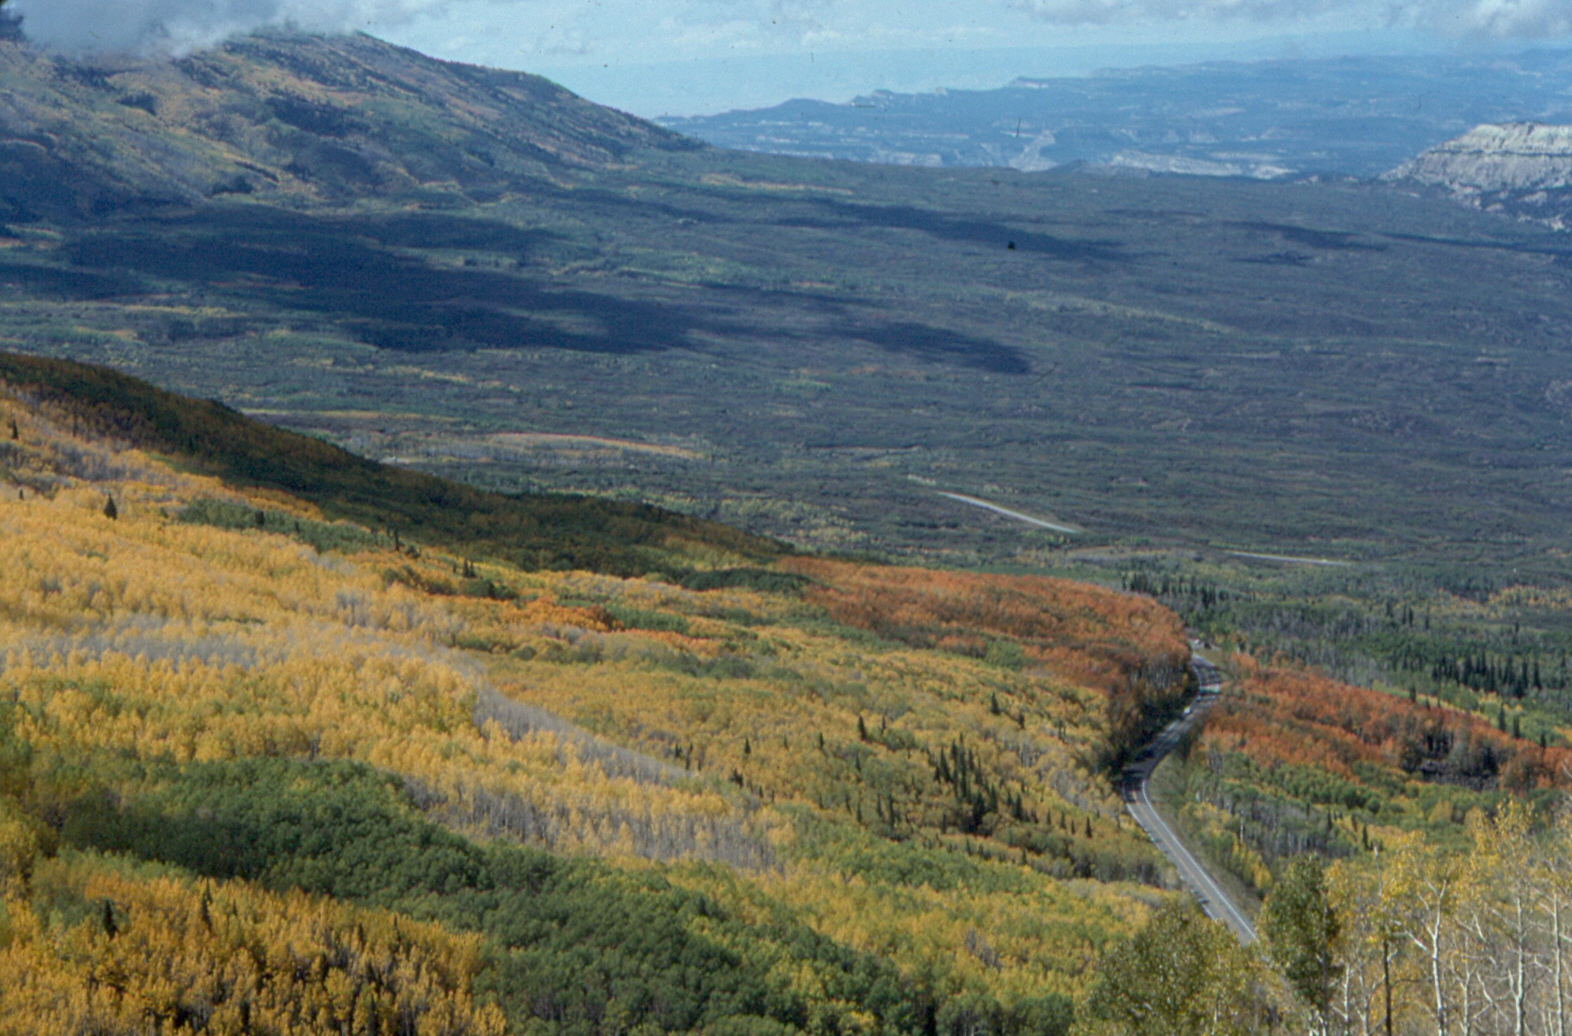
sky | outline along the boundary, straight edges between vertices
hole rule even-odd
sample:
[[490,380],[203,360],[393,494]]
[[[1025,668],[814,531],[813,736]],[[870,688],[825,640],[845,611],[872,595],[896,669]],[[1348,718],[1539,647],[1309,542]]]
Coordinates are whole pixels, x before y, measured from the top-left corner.
[[45,45],[67,50],[183,53],[262,26],[287,24],[319,31],[363,31],[441,58],[545,74],[592,100],[645,116],[704,114],[738,108],[758,108],[801,96],[841,102],[882,88],[901,92],[1001,86],[1015,78],[1085,74],[1098,69],[1225,59],[1245,60],[1369,53],[1416,53],[1565,44],[1572,36],[1572,0],[910,0],[10,0],[5,10],[22,15],[26,35]]

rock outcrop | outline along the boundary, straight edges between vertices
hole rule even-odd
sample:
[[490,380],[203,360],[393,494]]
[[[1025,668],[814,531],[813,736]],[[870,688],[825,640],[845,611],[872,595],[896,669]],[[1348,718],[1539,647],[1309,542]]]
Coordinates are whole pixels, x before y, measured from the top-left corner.
[[1572,187],[1572,126],[1531,123],[1512,123],[1501,125],[1481,125],[1456,138],[1432,148],[1387,174],[1387,178],[1412,180],[1444,186],[1458,192],[1527,191]]
[[1483,124],[1458,137],[1429,149],[1383,176],[1386,180],[1430,185],[1450,191],[1460,202],[1489,211],[1497,211],[1563,228],[1572,225],[1572,126],[1528,123]]

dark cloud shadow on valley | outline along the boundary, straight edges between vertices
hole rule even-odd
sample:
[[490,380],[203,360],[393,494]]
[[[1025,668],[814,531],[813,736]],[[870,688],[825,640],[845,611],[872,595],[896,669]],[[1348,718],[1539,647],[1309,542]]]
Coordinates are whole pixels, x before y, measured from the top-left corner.
[[108,299],[136,292],[142,286],[135,277],[118,274],[68,269],[12,260],[0,253],[0,287],[15,287],[25,289],[31,294],[49,297],[88,300]]
[[1572,247],[1556,247],[1523,241],[1483,238],[1474,239],[1406,233],[1386,232],[1383,236],[1393,240],[1428,245],[1437,245],[1462,249],[1493,250],[1549,256],[1559,265],[1572,265]]
[[[606,292],[539,282],[539,273],[525,268],[532,255],[563,243],[553,233],[440,213],[315,216],[262,206],[241,205],[172,218],[129,221],[67,241],[62,250],[72,269],[27,267],[32,286],[50,285],[67,296],[76,288],[93,297],[157,294],[176,288],[226,300],[239,310],[331,321],[370,345],[416,353],[471,349],[555,349],[591,353],[638,354],[677,350],[711,352],[714,338],[771,338],[787,350],[794,341],[855,342],[929,363],[1002,374],[1025,374],[1031,367],[1016,349],[990,339],[906,319],[887,319],[877,307],[857,306],[813,293],[714,285],[681,300],[640,297],[670,289],[634,281],[611,281]],[[415,249],[450,250],[444,254],[411,254]]]
[[885,350],[937,364],[959,365],[995,374],[1022,375],[1030,372],[1031,367],[1018,350],[993,341],[942,328],[913,323],[892,323],[876,327],[848,327],[837,332],[840,336],[869,343]]
[[885,320],[878,306],[850,303],[843,297],[803,290],[770,290],[730,285],[712,285],[716,298],[726,301],[724,307],[711,305],[706,329],[741,338],[757,338],[761,326],[775,326],[777,335],[805,342],[827,343],[858,342],[927,363],[1008,375],[1030,374],[1031,365],[1020,349],[995,340],[937,325],[908,320]]
[[238,207],[225,213],[86,235],[65,247],[71,262],[80,269],[137,275],[151,291],[158,281],[175,280],[281,310],[335,320],[378,347],[424,352],[454,348],[559,348],[579,351],[635,353],[685,346],[691,321],[676,307],[568,289],[543,288],[518,275],[466,267],[443,267],[394,250],[408,247],[476,249],[505,252],[523,260],[552,236],[495,223],[429,214],[360,219],[316,218],[274,209]]
[[1228,225],[1250,230],[1272,233],[1291,243],[1315,249],[1330,251],[1386,251],[1388,245],[1355,240],[1358,232],[1322,230],[1278,223],[1254,221],[1231,221]]
[[885,206],[826,200],[817,203],[816,208],[826,211],[827,217],[792,216],[775,220],[776,225],[817,229],[844,229],[856,225],[917,231],[941,239],[1003,250],[1013,242],[1014,251],[1039,254],[1066,261],[1105,263],[1128,263],[1134,258],[1123,250],[1123,244],[1115,241],[1067,239],[987,220],[960,218],[912,206]]

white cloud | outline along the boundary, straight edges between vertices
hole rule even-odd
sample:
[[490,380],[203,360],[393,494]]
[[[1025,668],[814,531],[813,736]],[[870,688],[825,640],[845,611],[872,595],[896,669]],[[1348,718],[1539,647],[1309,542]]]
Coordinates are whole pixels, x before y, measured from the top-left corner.
[[[988,47],[1054,43],[1056,34],[1097,32],[1158,43],[1166,33],[1292,32],[1361,27],[1399,27],[1451,38],[1558,39],[1572,36],[1572,0],[1099,0],[976,0],[969,6],[944,0],[397,0],[13,0],[9,7],[24,17],[24,32],[41,43],[67,49],[184,52],[269,23],[326,31],[365,30],[419,47],[424,39],[448,57],[487,62],[506,52],[511,67],[572,61],[622,63],[753,53],[802,53],[817,50]],[[468,45],[468,56],[443,44]]]
[[1567,0],[1478,0],[1472,3],[1436,4],[1430,19],[1431,26],[1448,34],[1480,36],[1498,39],[1558,39],[1572,36],[1572,3]]
[[38,43],[69,50],[164,52],[180,53],[218,42],[228,36],[266,26],[287,23],[310,29],[343,31],[370,25],[394,25],[420,14],[448,6],[447,0],[15,0],[7,7],[23,17],[24,32]]
[[1390,24],[1410,26],[1446,37],[1533,40],[1562,39],[1572,35],[1572,0],[1414,0],[1373,5],[1366,0],[1006,0],[1010,5],[1048,23],[1063,25],[1109,25],[1147,23],[1248,21],[1284,27],[1329,15],[1374,16]]

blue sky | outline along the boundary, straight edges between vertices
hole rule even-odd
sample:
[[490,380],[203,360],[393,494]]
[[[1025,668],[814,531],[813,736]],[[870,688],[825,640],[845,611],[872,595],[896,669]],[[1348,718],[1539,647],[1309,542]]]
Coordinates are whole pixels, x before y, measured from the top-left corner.
[[795,97],[844,100],[879,88],[905,91],[1001,85],[1018,76],[1078,75],[1100,68],[1213,60],[1506,47],[1562,42],[1572,35],[1572,0],[1034,0],[414,0],[11,0],[30,37],[66,49],[186,51],[262,25],[290,22],[309,29],[362,30],[442,58],[543,73],[592,99],[643,115],[694,114],[768,105]]

